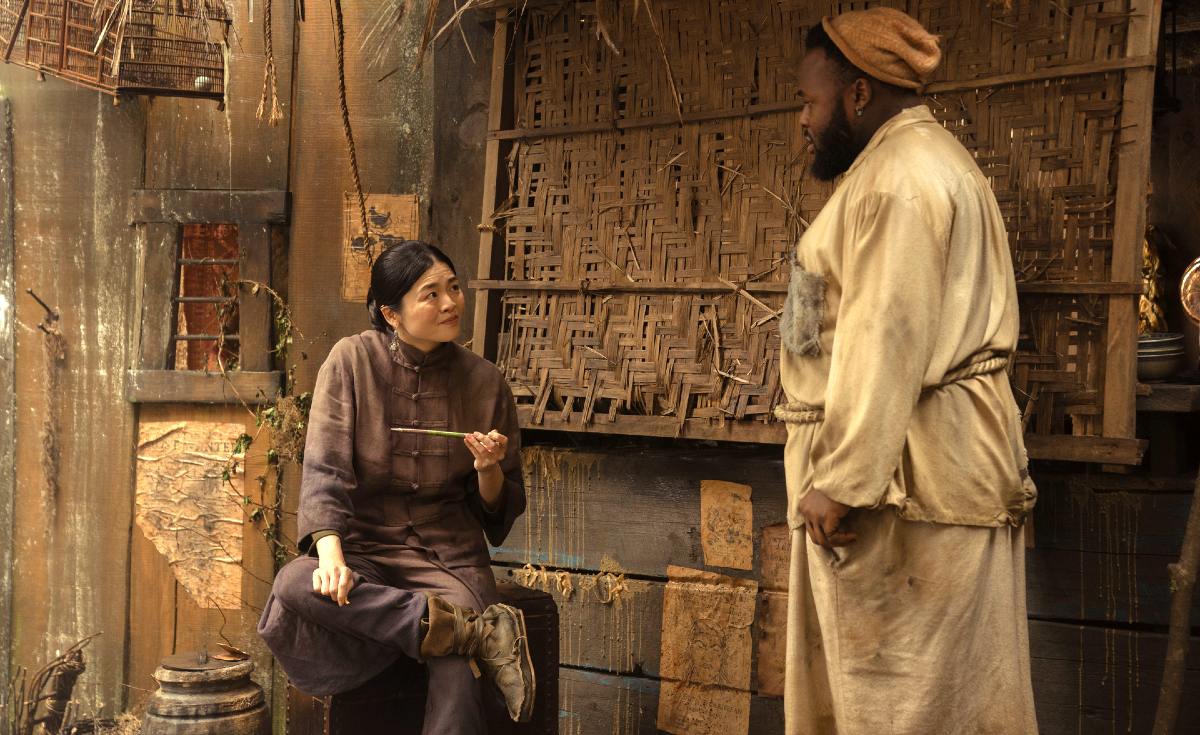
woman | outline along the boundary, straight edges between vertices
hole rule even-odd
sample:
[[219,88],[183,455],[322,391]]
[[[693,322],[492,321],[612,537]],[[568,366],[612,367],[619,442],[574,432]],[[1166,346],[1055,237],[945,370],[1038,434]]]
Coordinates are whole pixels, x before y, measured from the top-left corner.
[[[279,571],[258,630],[297,688],[318,696],[350,690],[383,671],[401,655],[425,661],[430,669],[424,733],[486,733],[481,686],[473,670],[473,660],[499,688],[514,720],[528,720],[534,696],[534,681],[521,612],[499,603],[484,535],[499,546],[525,507],[515,403],[501,373],[490,363],[454,343],[464,307],[462,290],[450,259],[436,246],[407,240],[384,251],[372,267],[368,306],[374,328],[339,341],[318,373],[305,448],[298,525],[300,556]],[[393,428],[465,432],[462,440]]]

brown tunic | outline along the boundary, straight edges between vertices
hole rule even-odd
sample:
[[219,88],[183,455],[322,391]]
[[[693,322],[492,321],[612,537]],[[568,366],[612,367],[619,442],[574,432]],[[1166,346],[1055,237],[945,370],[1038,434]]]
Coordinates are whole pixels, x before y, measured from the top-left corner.
[[[418,656],[421,617],[425,614],[425,593],[438,595],[455,604],[479,610],[498,600],[485,537],[500,545],[525,506],[515,403],[501,373],[491,363],[450,342],[427,354],[403,343],[389,350],[390,334],[368,331],[338,341],[318,374],[307,433],[298,523],[300,550],[308,555],[289,562],[277,576],[259,624],[259,632],[296,686],[318,696],[353,689],[387,667],[398,655]],[[473,732],[480,721],[480,689],[464,659],[449,657],[429,660],[431,695],[426,716],[426,732]],[[494,428],[510,439],[502,467],[505,480],[498,507],[489,513],[481,501],[472,455],[460,439],[391,432],[393,426],[487,432]],[[316,562],[313,535],[324,531],[338,533],[355,580],[349,606],[342,608],[311,590]]]
[[[500,545],[525,506],[516,411],[510,390],[495,366],[458,345],[447,343],[427,354],[401,341],[394,353],[389,350],[390,335],[371,330],[338,341],[318,375],[307,436],[298,523],[300,551],[310,552],[312,533],[329,529],[341,535],[347,552],[371,545],[380,532],[393,539],[400,528],[411,532],[415,544],[431,551],[447,567],[487,566],[490,562],[484,535],[495,545]],[[392,427],[439,429],[464,432],[498,430],[510,439],[502,467],[505,477],[500,508],[488,513],[481,500],[471,454],[460,439],[393,432]]]

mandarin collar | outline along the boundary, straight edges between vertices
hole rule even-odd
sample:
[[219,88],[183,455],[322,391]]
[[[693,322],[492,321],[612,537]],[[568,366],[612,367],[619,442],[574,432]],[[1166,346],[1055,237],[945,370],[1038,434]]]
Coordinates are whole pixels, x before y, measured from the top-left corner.
[[[454,350],[453,344],[448,342],[441,344],[433,350],[427,353],[416,347],[395,337],[394,333],[389,329],[388,334],[389,353],[395,363],[408,368],[422,368],[438,366],[446,362]],[[392,344],[396,345],[396,349],[391,349]]]
[[847,177],[853,173],[863,162],[882,142],[886,137],[901,129],[917,124],[928,123],[937,124],[937,120],[925,104],[918,104],[902,110],[884,123],[876,130],[867,144],[847,170],[843,178]]

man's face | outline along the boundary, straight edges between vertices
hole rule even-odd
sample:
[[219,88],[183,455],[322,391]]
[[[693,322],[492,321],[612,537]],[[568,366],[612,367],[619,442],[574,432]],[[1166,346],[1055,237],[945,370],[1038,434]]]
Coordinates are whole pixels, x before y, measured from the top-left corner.
[[813,155],[811,170],[813,176],[822,181],[830,181],[846,171],[863,148],[855,139],[846,110],[847,89],[851,86],[843,79],[840,68],[829,59],[823,50],[814,50],[805,55],[798,70],[799,94],[806,103],[801,112],[800,120],[808,146],[809,153]]

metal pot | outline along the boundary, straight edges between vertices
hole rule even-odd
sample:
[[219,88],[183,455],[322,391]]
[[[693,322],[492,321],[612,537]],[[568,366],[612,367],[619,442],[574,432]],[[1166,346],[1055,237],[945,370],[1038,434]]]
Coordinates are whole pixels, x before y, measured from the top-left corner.
[[1165,380],[1177,374],[1184,368],[1185,360],[1185,353],[1181,348],[1176,351],[1152,354],[1139,354],[1137,364],[1137,376],[1140,381],[1147,382]]

